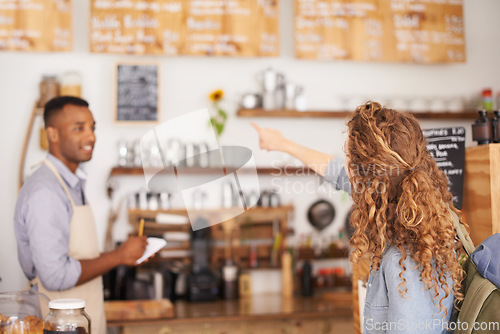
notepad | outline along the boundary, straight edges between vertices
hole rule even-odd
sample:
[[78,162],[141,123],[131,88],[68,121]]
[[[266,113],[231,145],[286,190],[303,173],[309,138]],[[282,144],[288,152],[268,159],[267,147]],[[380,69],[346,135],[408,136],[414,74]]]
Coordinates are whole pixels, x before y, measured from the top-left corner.
[[156,223],[161,224],[173,224],[177,225],[188,224],[189,220],[186,216],[182,215],[169,214],[163,213],[158,213],[155,219]]
[[143,262],[160,250],[167,244],[167,241],[161,238],[149,237],[148,239],[147,237],[148,244],[141,258],[139,258],[136,262],[136,264],[139,264]]

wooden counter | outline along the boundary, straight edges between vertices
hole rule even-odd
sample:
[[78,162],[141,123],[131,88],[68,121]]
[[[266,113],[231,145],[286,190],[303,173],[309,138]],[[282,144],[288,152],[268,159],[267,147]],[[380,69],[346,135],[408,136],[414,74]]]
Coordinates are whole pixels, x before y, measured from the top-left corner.
[[353,333],[352,298],[350,293],[339,293],[339,299],[322,299],[318,297],[308,298],[283,298],[279,295],[264,295],[256,297],[229,301],[219,300],[215,302],[197,303],[192,303],[185,301],[178,301],[174,303],[174,316],[170,318],[165,318],[142,320],[116,320],[108,319],[108,326],[112,327],[119,326],[122,334],[143,333],[241,333],[257,333],[261,334],[286,332],[301,333]]

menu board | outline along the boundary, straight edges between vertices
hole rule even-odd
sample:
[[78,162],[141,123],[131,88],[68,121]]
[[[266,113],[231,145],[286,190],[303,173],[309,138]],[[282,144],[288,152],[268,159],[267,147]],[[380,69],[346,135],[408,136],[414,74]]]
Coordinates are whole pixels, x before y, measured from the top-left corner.
[[463,182],[465,163],[465,128],[461,127],[455,127],[451,128],[444,128],[423,130],[424,135],[427,139],[428,144],[427,148],[431,155],[435,160],[439,168],[447,175],[449,182],[449,189],[453,196],[453,203],[457,209],[461,209],[463,196]]
[[243,56],[279,56],[279,0],[226,0],[222,1],[190,0],[130,0],[124,1],[102,0],[91,0],[90,35],[90,47],[92,52],[104,53],[173,55]]
[[402,0],[295,0],[294,35],[296,57],[310,59],[370,61],[391,62],[429,63],[462,62],[466,61],[462,0],[416,0],[412,1]]
[[72,0],[0,0],[0,50],[4,51],[71,51],[72,47]]
[[158,102],[159,78],[158,66],[154,64],[118,64],[116,71],[116,121],[124,122],[155,122],[159,121]]

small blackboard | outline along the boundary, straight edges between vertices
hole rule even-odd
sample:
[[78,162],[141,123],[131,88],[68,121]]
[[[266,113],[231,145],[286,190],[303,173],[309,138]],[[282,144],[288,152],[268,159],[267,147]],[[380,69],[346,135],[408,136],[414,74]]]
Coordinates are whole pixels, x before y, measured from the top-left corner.
[[137,64],[127,64],[119,63],[116,68],[116,116],[115,120],[119,122],[153,122],[155,123],[159,121],[159,100],[158,96],[159,88],[159,76],[158,65],[149,63]]
[[431,155],[436,161],[439,168],[447,175],[449,182],[449,189],[453,196],[453,203],[457,209],[461,209],[462,205],[463,191],[463,182],[465,162],[465,128],[461,127],[455,127],[451,128],[444,128],[423,130],[424,135],[428,140],[427,148]]

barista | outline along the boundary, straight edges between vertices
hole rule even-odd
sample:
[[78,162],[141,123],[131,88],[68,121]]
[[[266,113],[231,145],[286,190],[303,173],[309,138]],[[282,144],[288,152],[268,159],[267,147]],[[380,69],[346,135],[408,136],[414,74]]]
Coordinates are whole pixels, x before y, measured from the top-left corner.
[[119,265],[133,266],[145,250],[147,242],[145,237],[131,237],[118,248],[112,252],[100,254],[94,218],[84,192],[85,176],[78,164],[91,160],[95,142],[95,121],[86,101],[76,97],[64,96],[55,98],[46,103],[44,111],[44,119],[49,145],[49,153],[39,168],[27,179],[19,193],[15,211],[15,231],[18,247],[18,255],[21,266],[33,289],[45,293],[50,299],[65,298],[78,298],[86,300],[86,312],[90,315],[93,333],[102,334],[106,332],[103,298],[102,274]]

